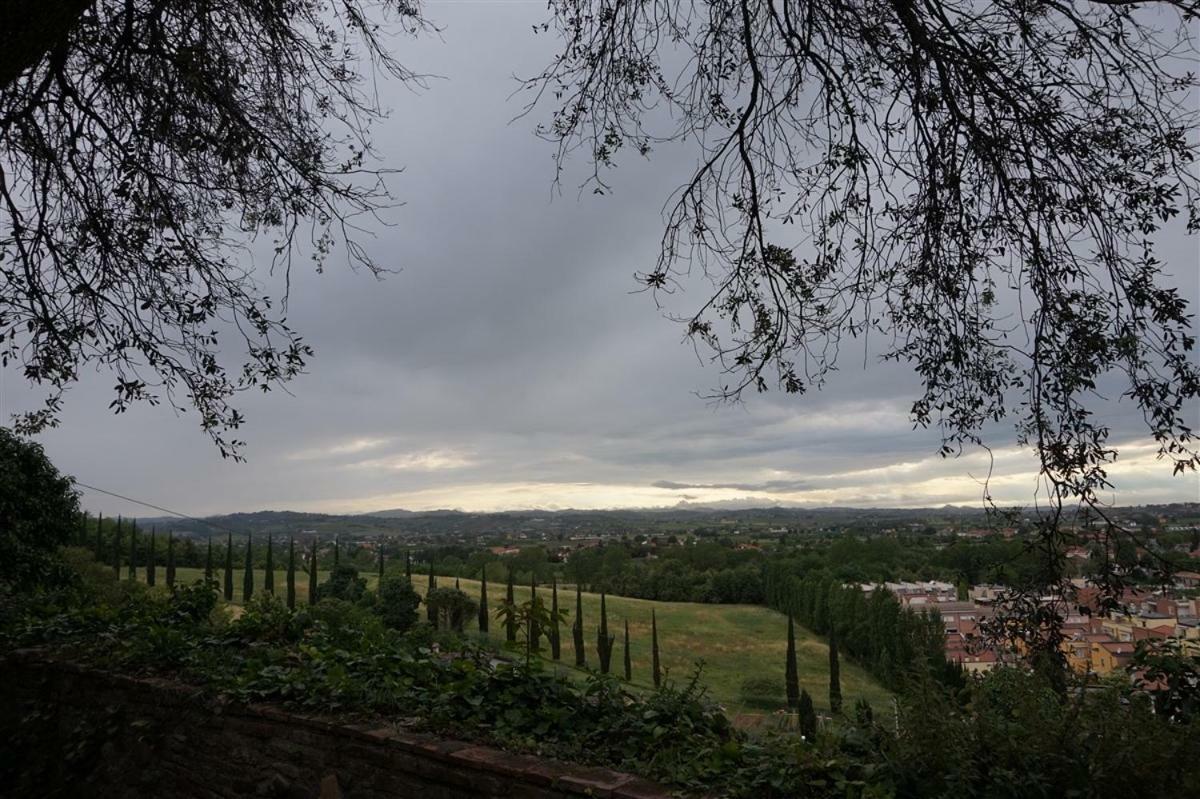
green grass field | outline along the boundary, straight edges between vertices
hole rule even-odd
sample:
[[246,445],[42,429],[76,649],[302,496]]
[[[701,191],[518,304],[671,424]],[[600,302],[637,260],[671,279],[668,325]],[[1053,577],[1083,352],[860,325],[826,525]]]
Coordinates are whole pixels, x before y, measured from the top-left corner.
[[[629,619],[634,686],[651,685],[651,608],[657,614],[662,665],[670,678],[681,681],[689,677],[698,659],[705,663],[701,682],[709,689],[711,696],[733,714],[770,712],[744,706],[740,696],[741,682],[750,677],[767,676],[779,685],[778,705],[782,708],[786,647],[786,616],[759,606],[657,602],[609,595],[607,602],[610,633],[617,636],[611,665],[615,674],[623,671],[623,624]],[[801,686],[808,690],[819,710],[828,708],[828,650],[824,640],[797,626],[797,656]],[[890,695],[861,668],[842,657],[841,684],[846,707],[851,707],[860,696],[870,701],[878,713],[890,711]],[[596,667],[596,626],[599,620],[599,594],[583,593],[586,650],[589,665]],[[560,606],[572,614],[561,630],[564,663],[574,664],[570,626],[574,618],[575,596],[573,588],[559,588]],[[504,583],[489,583],[489,604],[493,613],[505,596]],[[178,568],[176,577],[184,583],[202,578],[202,568]],[[308,585],[306,574],[297,574],[297,601],[306,602]],[[234,572],[234,603],[242,601],[242,570]],[[480,583],[463,579],[462,590],[477,598]],[[284,570],[276,570],[276,593],[284,593]],[[503,639],[502,626],[492,618],[491,637]],[[516,601],[528,599],[528,586],[517,586]],[[427,577],[415,578],[417,592],[424,594]],[[256,572],[256,590],[262,590],[263,572]],[[572,665],[559,665],[564,673],[576,673]],[[373,589],[376,579],[374,573],[364,575]],[[549,604],[549,587],[538,589]],[[451,578],[439,578],[440,585],[452,584]]]

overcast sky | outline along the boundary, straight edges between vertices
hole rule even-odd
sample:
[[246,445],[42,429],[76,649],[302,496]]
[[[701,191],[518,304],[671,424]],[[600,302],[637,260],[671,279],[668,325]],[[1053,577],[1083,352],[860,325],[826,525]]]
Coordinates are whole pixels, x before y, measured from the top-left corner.
[[[905,368],[846,358],[825,392],[797,398],[767,393],[739,407],[714,407],[696,396],[719,384],[719,372],[701,362],[631,277],[653,263],[661,230],[661,204],[693,163],[686,148],[662,149],[649,161],[628,158],[613,176],[615,193],[603,198],[566,189],[554,197],[552,147],[533,136],[531,118],[508,123],[520,109],[512,74],[532,74],[548,60],[554,41],[530,30],[544,16],[544,3],[430,3],[443,37],[396,43],[407,66],[441,76],[420,93],[386,82],[380,89],[394,114],[375,134],[386,164],[405,168],[391,185],[404,204],[368,245],[381,263],[400,271],[381,282],[343,269],[294,276],[289,320],[317,350],[309,372],[283,392],[243,397],[247,463],[224,462],[199,429],[195,413],[177,416],[165,408],[139,408],[117,417],[107,411],[113,377],[92,373],[68,395],[62,426],[40,437],[58,468],[92,485],[194,515],[270,508],[353,513],[387,508],[468,509],[645,507],[736,499],[821,505],[906,506],[979,503],[990,461],[982,452],[944,461],[934,432],[914,431],[906,413],[919,384]],[[1140,417],[1126,404],[1097,408],[1122,447],[1113,472],[1121,504],[1200,499],[1196,476],[1172,477],[1139,427]],[[1011,430],[996,431],[991,493],[1001,502],[1030,503],[1036,488],[1032,458],[1013,449]],[[1198,302],[1196,241],[1174,237],[1163,251],[1186,296]],[[0,386],[2,416],[30,405],[32,396],[11,367]],[[86,491],[85,507],[108,514],[157,515],[129,503]],[[701,301],[699,294],[675,299],[680,313]]]

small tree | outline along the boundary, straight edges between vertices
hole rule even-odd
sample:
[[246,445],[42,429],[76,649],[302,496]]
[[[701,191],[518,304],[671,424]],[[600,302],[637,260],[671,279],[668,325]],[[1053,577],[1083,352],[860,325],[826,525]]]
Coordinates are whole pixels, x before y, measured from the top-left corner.
[[656,616],[655,610],[652,608],[652,660],[653,682],[655,688],[661,687],[662,678],[659,647],[657,631]]
[[624,667],[624,677],[627,682],[632,681],[632,668],[630,646],[629,626],[628,619],[624,619],[624,638],[623,645]]
[[245,555],[243,582],[243,604],[249,603],[253,595],[254,591],[253,554],[253,540],[251,534],[248,538]]
[[127,569],[127,579],[131,582],[137,581],[137,569],[136,565],[137,553],[137,536],[136,519],[131,524],[130,538],[129,559]]
[[560,626],[558,620],[560,613],[557,590],[557,577],[555,574],[552,579],[551,624],[549,631],[549,635],[552,659],[556,661],[560,660],[561,654]]
[[104,555],[103,526],[103,514],[99,513],[97,518],[95,542],[95,559],[97,563],[102,563]]
[[411,552],[406,549],[405,556],[405,575],[411,584],[412,578],[412,569]]
[[340,565],[340,535],[335,535],[334,548],[334,570]]
[[597,633],[597,647],[601,674],[608,674],[610,670],[612,652],[616,637],[609,635],[608,630],[606,604],[606,594],[601,592],[600,621]]
[[295,542],[293,536],[289,536],[289,544],[288,559],[286,577],[286,604],[289,609],[294,609],[296,600],[295,579]]
[[381,585],[382,583],[385,571],[385,559],[382,536],[378,542],[378,578]]
[[314,536],[311,546],[309,569],[308,594],[308,603],[310,607],[317,603],[318,593],[318,538]]
[[387,627],[400,631],[406,631],[416,624],[419,617],[418,610],[421,600],[408,578],[397,576],[385,576],[380,582],[378,592],[379,601],[374,609]]
[[119,580],[120,576],[121,556],[121,552],[123,541],[122,517],[119,515],[117,520],[113,543],[113,564],[114,576]]
[[829,696],[831,712],[836,715],[841,712],[842,704],[842,695],[840,685],[840,668],[838,646],[838,641],[835,628],[831,628],[829,638]]
[[[531,645],[534,651],[540,651],[542,629],[538,623],[538,619],[531,617],[529,633],[531,640]],[[531,599],[537,599],[537,588],[536,577],[531,577]]]
[[266,595],[274,596],[274,574],[273,551],[273,536],[268,533],[268,538],[265,567],[264,582],[263,588]]
[[[533,627],[542,628],[552,625],[554,619],[551,611],[547,609],[541,598],[532,594],[530,599],[519,605],[505,601],[497,612],[497,617],[516,630],[525,630],[526,648],[526,667],[530,665],[534,649],[532,631]],[[565,614],[560,611],[559,616],[560,621]]]
[[173,536],[173,531],[169,531],[168,535],[166,565],[166,581],[169,588],[174,588],[176,580],[176,567],[175,540]]
[[210,533],[207,537],[207,546],[205,566],[204,577],[206,583],[212,581],[214,577],[214,565],[213,554],[212,537]]
[[785,671],[785,687],[788,707],[792,710],[798,710],[801,694],[799,686],[794,627],[793,617],[789,613],[787,631],[787,649]]
[[797,703],[798,721],[799,730],[806,740],[815,740],[817,729],[817,717],[811,697],[806,690],[802,689]]
[[228,602],[233,600],[233,562],[232,535],[230,532],[227,536],[227,547],[224,571],[224,599]]
[[156,538],[156,530],[152,525],[152,531],[147,552],[146,573],[146,582],[148,586],[156,586],[156,567],[155,560]]
[[459,589],[446,587],[435,588],[426,596],[426,604],[436,620],[435,627],[459,632],[463,631],[467,618],[476,613],[478,606],[469,596]]
[[336,565],[331,572],[328,580],[320,585],[318,591],[318,600],[338,599],[356,603],[366,592],[366,580],[360,576],[357,567],[346,565]]
[[[18,437],[4,428],[0,428],[0,581],[20,589],[63,583],[70,577],[58,556],[58,547],[67,543],[78,522],[79,498],[70,478],[62,476],[46,456],[41,446]],[[0,274],[10,267],[10,262],[4,259]],[[13,235],[10,230],[3,230],[0,239]],[[0,302],[0,317],[9,310]],[[0,277],[0,286],[7,282],[7,277]]]
[[576,585],[576,617],[572,628],[575,659],[575,665],[581,668],[586,667],[585,636],[584,638],[581,586],[578,582]]
[[[515,617],[510,613],[505,618],[506,643],[515,643],[517,639],[517,625]],[[504,604],[509,607],[515,606],[514,577],[512,569],[508,567],[507,572],[506,599]]]
[[489,627],[487,585],[486,562],[482,564],[481,580],[480,597],[477,622],[479,631],[485,634],[489,632]]

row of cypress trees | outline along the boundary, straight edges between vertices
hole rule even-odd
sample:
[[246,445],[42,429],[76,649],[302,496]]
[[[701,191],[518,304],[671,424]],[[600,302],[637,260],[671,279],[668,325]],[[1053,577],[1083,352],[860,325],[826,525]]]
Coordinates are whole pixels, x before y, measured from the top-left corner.
[[[600,619],[597,631],[596,648],[601,674],[609,674],[612,666],[611,660],[616,636],[609,633],[606,593],[601,592]],[[572,638],[575,667],[587,668],[587,658],[583,626],[582,588],[577,584]],[[559,614],[560,608],[556,575],[551,585],[550,628],[544,632],[548,640],[552,660],[561,660],[562,653]],[[663,683],[656,613],[652,608],[651,629],[652,671],[653,684],[657,688]],[[481,573],[480,598],[478,609],[478,628],[481,633],[489,632],[488,588],[486,563]],[[624,623],[624,679],[632,681],[632,665],[630,645],[629,624],[627,618]],[[515,616],[509,614],[505,623],[505,640],[512,645],[517,642],[517,622]],[[515,604],[515,585],[513,572],[509,570],[506,583],[505,602],[510,605]],[[539,649],[543,632],[534,624],[529,631],[531,649]],[[537,584],[535,578],[530,584],[531,600],[537,596]]]

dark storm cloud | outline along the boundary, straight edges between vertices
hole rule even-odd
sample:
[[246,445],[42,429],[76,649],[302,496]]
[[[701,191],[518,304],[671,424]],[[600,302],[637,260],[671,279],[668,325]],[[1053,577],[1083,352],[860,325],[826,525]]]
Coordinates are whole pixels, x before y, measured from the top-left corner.
[[[404,167],[391,186],[402,204],[363,242],[382,265],[397,271],[381,281],[338,267],[336,257],[323,274],[294,269],[288,319],[317,350],[311,369],[284,392],[243,397],[247,464],[224,463],[199,431],[195,415],[141,407],[115,418],[107,412],[112,377],[92,374],[69,394],[62,427],[42,437],[53,459],[82,480],[190,513],[289,507],[348,511],[395,507],[613,506],[720,501],[743,495],[801,503],[913,504],[973,501],[989,464],[976,453],[962,460],[939,459],[937,432],[913,429],[906,412],[920,385],[906,368],[859,354],[846,358],[825,390],[796,398],[768,392],[738,406],[715,406],[698,397],[721,383],[720,371],[701,361],[631,277],[654,263],[660,237],[662,204],[695,163],[686,147],[661,147],[648,161],[631,155],[609,176],[615,190],[609,197],[577,192],[588,165],[574,162],[556,192],[551,147],[531,134],[535,118],[508,123],[522,107],[510,76],[536,73],[550,56],[554,41],[529,32],[545,10],[537,4],[431,5],[443,36],[418,42],[397,39],[400,58],[420,72],[443,76],[418,93],[385,81],[379,85],[394,113],[375,133],[375,145],[388,167]],[[1133,496],[1187,498],[1192,487],[1134,459],[1128,483]],[[1029,460],[1001,452],[997,485],[1023,498],[1033,491]],[[1125,404],[1101,411],[1121,442],[1142,436],[1138,416]],[[31,402],[16,371],[8,370],[0,393],[5,415]],[[671,312],[686,313],[704,300],[696,288],[669,299]],[[147,513],[101,496],[88,496],[89,507],[107,512]],[[1195,252],[1180,238],[1168,253],[1185,265]],[[1011,427],[998,426],[988,439],[1001,447],[1012,440]],[[1195,277],[1184,268],[1179,278],[1187,296],[1196,297]],[[282,281],[260,270],[261,280],[277,296]]]

